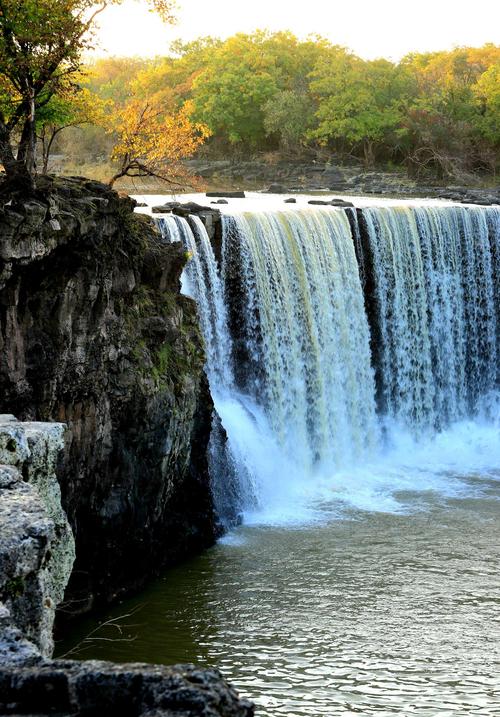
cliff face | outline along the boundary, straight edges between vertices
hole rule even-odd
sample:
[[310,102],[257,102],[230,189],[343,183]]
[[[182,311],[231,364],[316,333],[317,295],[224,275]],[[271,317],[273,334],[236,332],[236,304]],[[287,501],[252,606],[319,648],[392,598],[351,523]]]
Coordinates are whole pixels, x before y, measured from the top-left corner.
[[65,453],[58,473],[64,506],[75,536],[77,558],[64,609],[75,614],[136,586],[167,564],[210,544],[216,533],[206,463],[212,406],[203,369],[203,353],[193,301],[179,294],[179,277],[185,260],[181,246],[164,244],[149,220],[133,214],[133,203],[98,183],[78,179],[49,180],[39,189],[40,199],[15,199],[0,211],[0,412],[15,414],[20,420],[65,422],[68,426]]

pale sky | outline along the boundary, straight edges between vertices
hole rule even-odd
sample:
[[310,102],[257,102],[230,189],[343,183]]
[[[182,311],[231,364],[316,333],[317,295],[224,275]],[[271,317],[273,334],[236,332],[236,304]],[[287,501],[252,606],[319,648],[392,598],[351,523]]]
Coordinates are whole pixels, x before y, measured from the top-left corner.
[[487,42],[500,43],[500,0],[399,0],[218,0],[178,0],[177,26],[165,26],[147,10],[147,3],[140,0],[125,0],[122,5],[108,8],[100,17],[99,44],[98,55],[154,56],[167,53],[170,42],[178,38],[187,41],[207,34],[224,38],[238,32],[251,32],[256,29],[290,30],[302,39],[311,33],[321,34],[336,44],[345,45],[362,57],[369,59],[381,56],[396,60],[410,51],[425,51],[451,48],[458,45],[479,46]]

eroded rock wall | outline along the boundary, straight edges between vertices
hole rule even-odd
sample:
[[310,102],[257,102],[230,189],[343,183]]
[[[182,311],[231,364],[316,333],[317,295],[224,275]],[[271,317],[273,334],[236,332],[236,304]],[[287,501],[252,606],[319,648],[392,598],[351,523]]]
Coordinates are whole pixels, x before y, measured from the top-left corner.
[[193,301],[179,294],[179,278],[185,259],[181,246],[163,243],[149,218],[133,215],[133,203],[98,183],[77,179],[40,180],[36,198],[15,197],[0,210],[0,411],[15,414],[20,420],[65,422],[68,427],[65,450],[59,473],[63,503],[75,536],[77,557],[65,604],[65,613],[79,613],[139,585],[166,565],[208,546],[214,540],[215,528],[206,461],[212,406],[204,371],[204,354]]
[[53,628],[56,606],[62,601],[75,556],[73,535],[61,505],[60,491],[56,473],[58,457],[63,448],[64,425],[57,423],[20,423],[11,415],[0,415],[0,660],[24,661],[39,651],[41,655],[51,656],[53,648]]

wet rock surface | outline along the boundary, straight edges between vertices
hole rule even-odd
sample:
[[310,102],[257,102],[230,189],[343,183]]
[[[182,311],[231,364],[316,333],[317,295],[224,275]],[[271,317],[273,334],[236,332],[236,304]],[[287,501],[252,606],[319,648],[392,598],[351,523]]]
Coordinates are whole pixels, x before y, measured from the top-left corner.
[[62,421],[69,427],[59,473],[63,505],[75,534],[77,559],[66,597],[65,614],[78,614],[139,586],[162,568],[213,543],[216,533],[206,460],[212,405],[203,369],[204,355],[194,302],[179,294],[179,280],[185,258],[182,246],[164,243],[149,218],[133,214],[134,203],[99,183],[75,178],[41,180],[36,197],[13,196],[0,213],[0,410],[27,421]]

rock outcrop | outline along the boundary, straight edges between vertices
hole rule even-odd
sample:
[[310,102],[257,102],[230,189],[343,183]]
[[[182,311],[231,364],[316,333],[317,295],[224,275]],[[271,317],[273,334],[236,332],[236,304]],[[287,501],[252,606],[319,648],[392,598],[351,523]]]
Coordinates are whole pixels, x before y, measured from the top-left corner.
[[212,405],[203,368],[204,356],[194,303],[179,293],[179,277],[186,258],[181,246],[164,243],[150,219],[133,213],[134,202],[96,182],[74,179],[40,179],[36,197],[15,196],[0,211],[0,412],[15,414],[22,421],[63,421],[68,428],[59,474],[63,504],[75,536],[77,558],[66,598],[65,613],[80,613],[139,585],[166,566],[213,543],[216,533],[206,460]]
[[198,669],[191,665],[166,667],[138,664],[117,665],[110,663],[95,661],[80,662],[59,660],[15,669],[0,669],[0,715],[54,715],[60,717],[185,717],[252,717],[254,713],[253,704],[240,698],[215,669]]
[[40,654],[49,657],[53,649],[52,633],[56,606],[62,601],[75,556],[73,535],[62,507],[56,471],[59,455],[63,448],[64,425],[56,423],[20,423],[12,416],[0,414],[0,662],[10,661],[16,663]]

